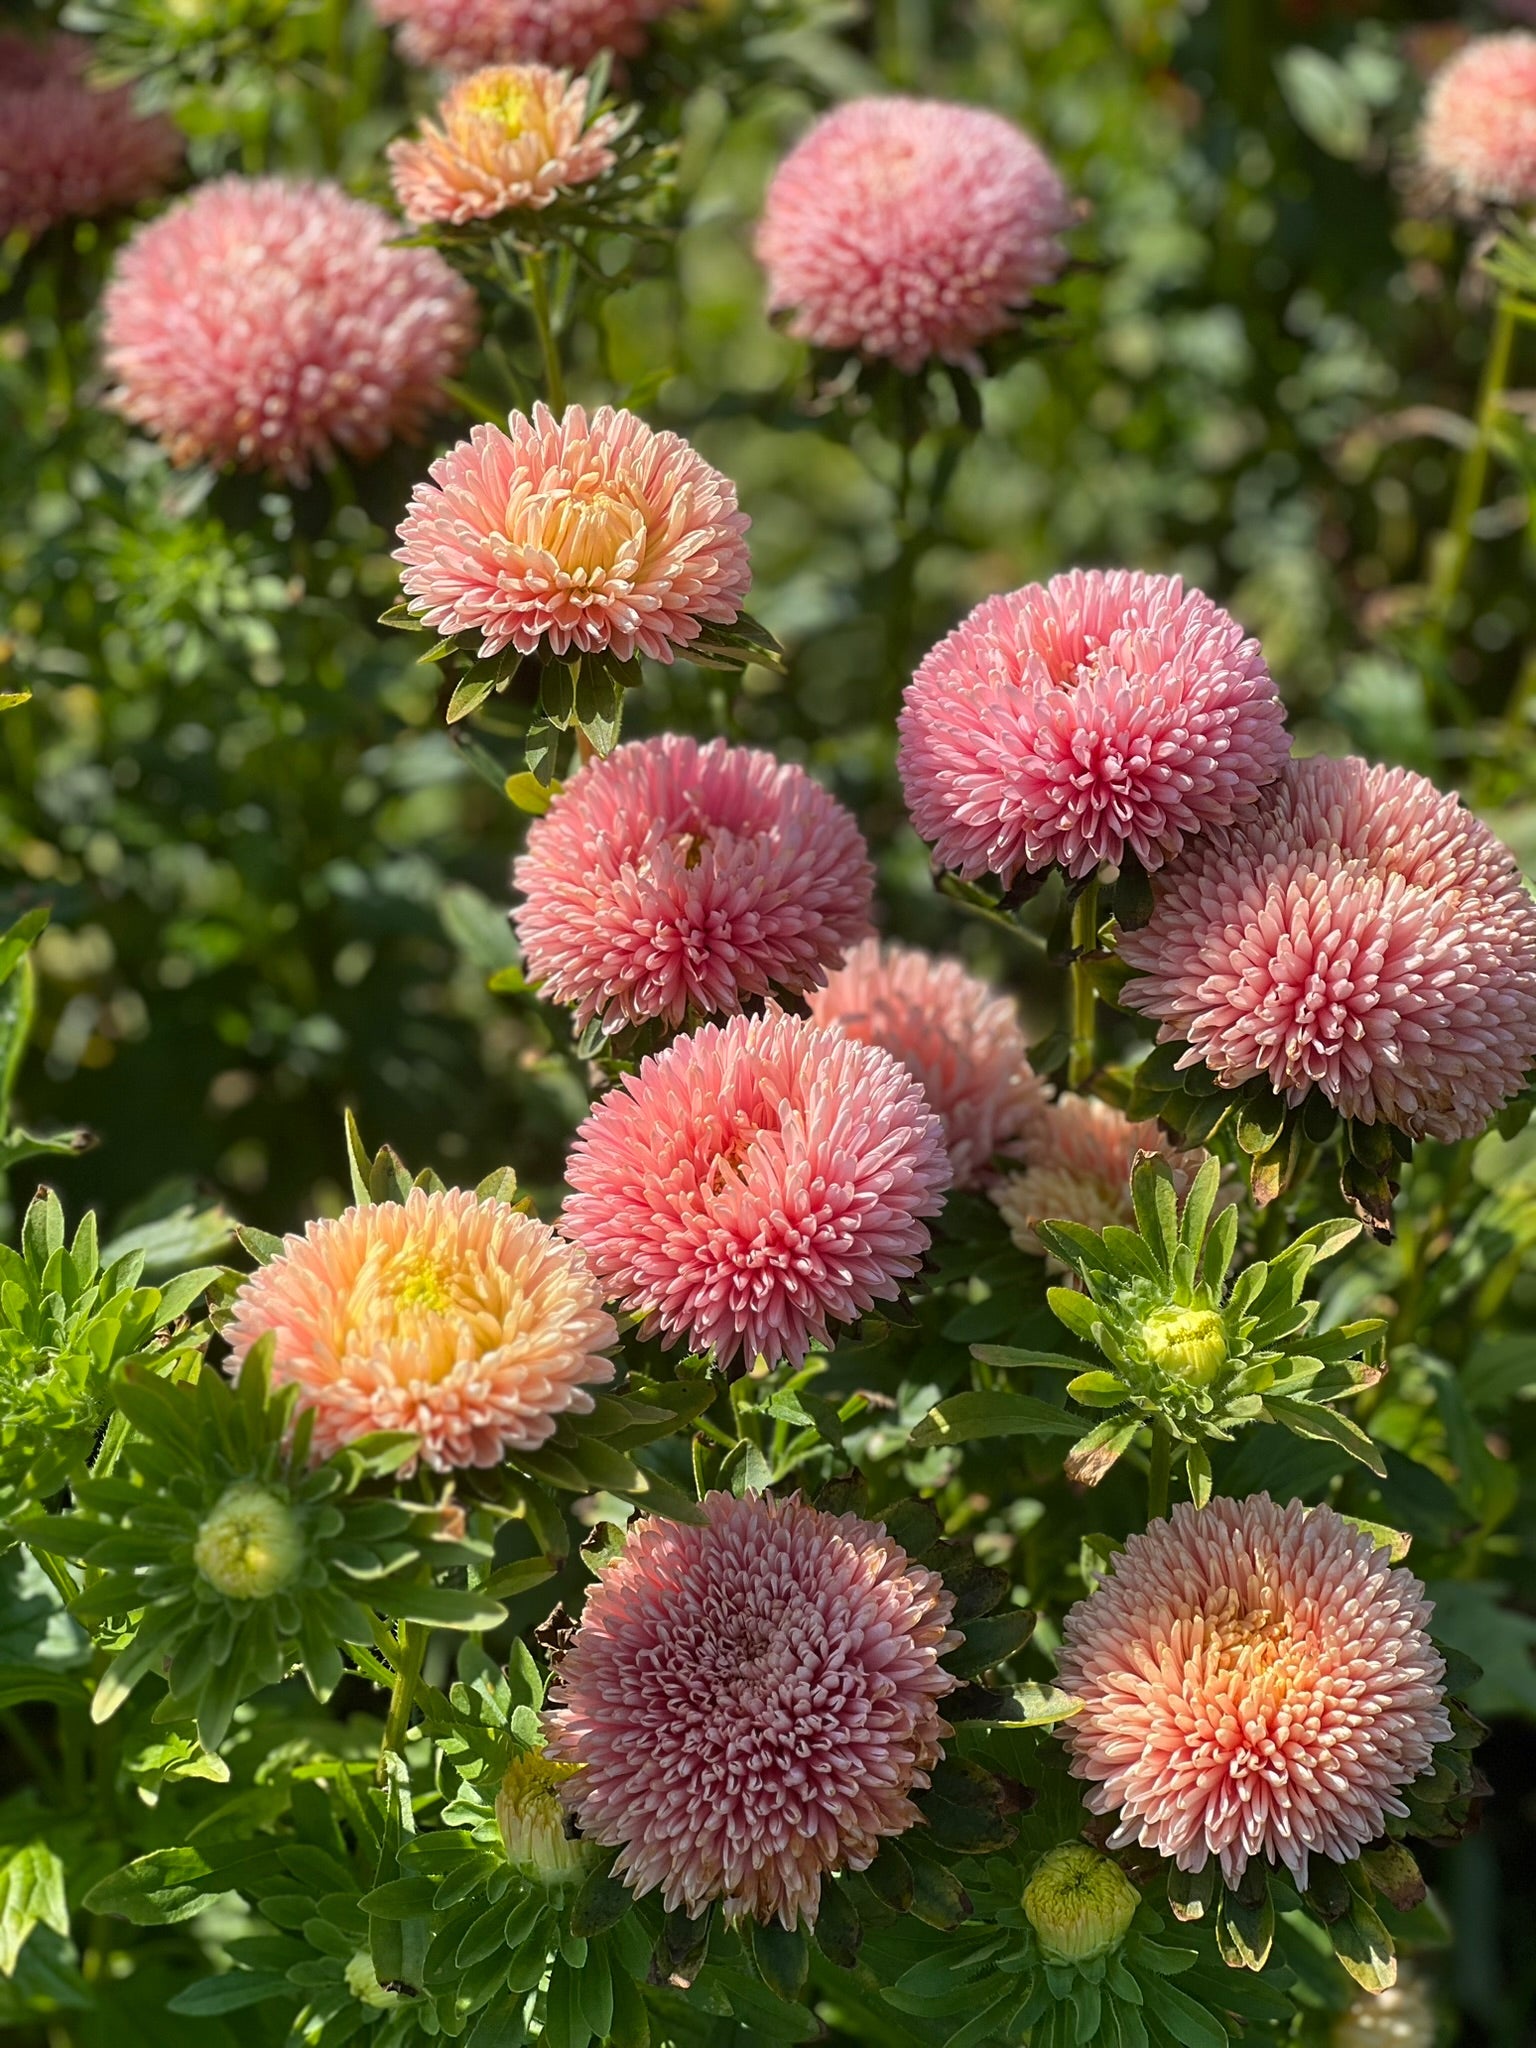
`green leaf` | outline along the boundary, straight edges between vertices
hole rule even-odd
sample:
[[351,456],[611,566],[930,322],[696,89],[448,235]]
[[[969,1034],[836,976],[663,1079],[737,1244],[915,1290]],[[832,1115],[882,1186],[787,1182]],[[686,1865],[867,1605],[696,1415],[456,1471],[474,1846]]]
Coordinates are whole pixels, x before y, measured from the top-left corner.
[[577,1894],[571,1910],[570,1929],[574,1936],[590,1938],[604,1933],[624,1919],[634,1903],[634,1896],[628,1886],[612,1875],[610,1869],[601,1867],[589,1873]]
[[1264,1412],[1271,1420],[1278,1421],[1300,1437],[1334,1444],[1364,1465],[1380,1478],[1386,1479],[1387,1469],[1379,1448],[1357,1424],[1333,1410],[1271,1395],[1263,1403]]
[[42,1923],[61,1936],[68,1936],[70,1926],[62,1861],[47,1843],[37,1840],[0,1851],[0,1977],[13,1977],[22,1947],[35,1926]]
[[140,1926],[169,1925],[192,1918],[230,1890],[278,1869],[276,1849],[264,1842],[240,1842],[207,1849],[189,1846],[156,1850],[137,1859],[98,1882],[82,1901],[85,1911],[120,1917]]
[[1228,2035],[1220,2020],[1165,1978],[1142,1979],[1145,2000],[1149,2009],[1183,2048],[1227,2048]]
[[523,771],[507,776],[504,786],[506,795],[515,807],[529,815],[542,816],[547,812],[557,791],[557,785],[543,783],[531,772]]
[[809,1975],[810,1945],[808,1934],[799,1926],[792,1932],[784,1929],[777,1921],[765,1923],[749,1921],[749,1938],[753,1961],[765,1984],[778,1996],[790,2002],[798,2001],[805,1988]]
[[190,2017],[211,2017],[247,2008],[277,1997],[297,1998],[298,1992],[285,1973],[236,1969],[223,1975],[199,1979],[168,2001],[167,2010]]
[[1337,1959],[1350,1976],[1368,1992],[1378,1993],[1396,1982],[1397,1968],[1392,1939],[1385,1925],[1371,1906],[1355,1895],[1347,1915],[1334,1923],[1331,1932]]
[[1297,44],[1282,52],[1275,63],[1283,98],[1299,127],[1316,145],[1334,158],[1354,162],[1364,156],[1370,144],[1371,127],[1370,108],[1347,67],[1312,46]]
[[958,1394],[939,1404],[912,1430],[912,1448],[922,1448],[1007,1435],[1076,1436],[1079,1425],[1069,1415],[1045,1402],[1022,1395],[989,1392]]
[[1082,1372],[1085,1361],[1081,1358],[1053,1352],[1047,1352],[997,1345],[978,1344],[970,1347],[972,1356],[982,1363],[999,1369],[1032,1368],[1066,1371],[1076,1374]]
[[459,722],[468,717],[484,703],[497,686],[497,673],[483,671],[461,679],[454,689],[446,712],[446,722],[451,725]]
[[947,1656],[946,1663],[959,1676],[968,1677],[1001,1663],[1013,1655],[1031,1639],[1037,1620],[1034,1610],[1011,1607],[1001,1613],[975,1620],[966,1626],[964,1644]]
[[1079,1375],[1067,1384],[1067,1396],[1082,1406],[1093,1408],[1112,1408],[1121,1406],[1128,1397],[1129,1390],[1124,1382],[1112,1373],[1104,1370],[1093,1370]]

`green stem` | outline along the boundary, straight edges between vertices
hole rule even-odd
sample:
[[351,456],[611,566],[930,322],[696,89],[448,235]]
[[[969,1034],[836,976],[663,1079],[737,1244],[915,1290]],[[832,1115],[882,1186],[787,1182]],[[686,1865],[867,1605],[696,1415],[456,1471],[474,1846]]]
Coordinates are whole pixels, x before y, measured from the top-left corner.
[[428,1626],[401,1620],[397,1632],[396,1674],[385,1724],[376,1776],[379,1783],[387,1782],[386,1757],[391,1753],[403,1757],[405,1740],[430,1633]]
[[523,262],[533,320],[537,331],[543,363],[547,402],[552,412],[561,413],[565,407],[564,380],[557,341],[553,327],[545,257],[541,251],[528,250],[524,255]]
[[1474,420],[1475,438],[1461,459],[1449,525],[1432,581],[1431,602],[1433,619],[1442,632],[1466,571],[1472,544],[1472,527],[1485,492],[1494,431],[1501,410],[1511,361],[1517,316],[1514,302],[1506,296],[1500,298],[1480,384]]
[[1147,1516],[1149,1522],[1163,1517],[1167,1514],[1169,1502],[1172,1440],[1167,1426],[1160,1421],[1154,1421],[1151,1426],[1151,1443],[1148,1470]]
[[1097,999],[1092,977],[1092,955],[1097,948],[1099,917],[1099,883],[1096,874],[1085,886],[1074,905],[1072,916],[1072,961],[1070,971],[1070,1042],[1068,1078],[1070,1088],[1082,1089],[1096,1070],[1097,1018]]

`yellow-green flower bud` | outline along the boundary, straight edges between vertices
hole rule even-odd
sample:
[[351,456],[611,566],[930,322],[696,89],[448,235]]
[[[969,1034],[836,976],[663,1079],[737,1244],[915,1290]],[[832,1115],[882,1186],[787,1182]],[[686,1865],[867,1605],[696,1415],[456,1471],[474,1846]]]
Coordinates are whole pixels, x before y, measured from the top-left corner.
[[1142,1341],[1149,1361],[1163,1373],[1198,1387],[1207,1385],[1228,1361],[1226,1329],[1222,1316],[1216,1310],[1166,1308],[1149,1315],[1142,1326]]
[[345,1980],[349,1991],[362,2005],[379,2010],[388,2010],[397,2007],[402,2002],[400,1994],[386,1989],[379,1982],[371,1956],[367,1949],[360,1949],[352,1957],[345,1967]]
[[194,1562],[205,1580],[228,1598],[244,1600],[268,1599],[292,1581],[304,1559],[304,1540],[298,1521],[285,1499],[256,1482],[238,1482],[228,1488],[201,1525],[193,1549]]
[[514,1757],[507,1766],[495,1802],[496,1819],[508,1862],[522,1874],[544,1884],[558,1885],[579,1877],[588,1859],[588,1846],[568,1832],[567,1813],[557,1787],[578,1773],[581,1766],[552,1761],[533,1750]]
[[1138,1907],[1138,1893],[1113,1859],[1082,1843],[1065,1843],[1048,1852],[1035,1867],[1023,1891],[1022,1906],[1046,1959],[1070,1964],[1087,1962],[1112,1950],[1123,1940]]

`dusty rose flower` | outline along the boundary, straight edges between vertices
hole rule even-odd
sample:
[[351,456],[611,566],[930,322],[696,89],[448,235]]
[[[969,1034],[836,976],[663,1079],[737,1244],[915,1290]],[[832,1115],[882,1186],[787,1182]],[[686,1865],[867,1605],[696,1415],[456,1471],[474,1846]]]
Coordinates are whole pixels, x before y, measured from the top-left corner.
[[853,817],[802,770],[768,754],[671,734],[626,746],[585,766],[529,831],[526,853],[514,865],[514,883],[527,899],[513,914],[528,974],[550,999],[575,1006],[579,1026],[601,1016],[610,1030],[657,1016],[679,1025],[690,1008],[699,1015],[738,1011],[744,996],[813,988],[867,930],[874,873]]
[[1257,643],[1223,610],[1176,578],[1123,571],[1078,570],[986,600],[926,656],[907,691],[900,719],[899,765],[911,819],[941,865],[971,879],[989,871],[1005,880],[1057,864],[1076,878],[1132,853],[1150,870],[1173,857],[1189,837],[1239,816],[1279,772],[1288,752],[1283,708]]
[[1127,985],[1125,1001],[1161,1021],[1160,1039],[1190,1041],[1183,1066],[1203,1061],[1228,1088],[1262,1075],[1293,1104],[1315,1087],[1342,1115],[1448,1141],[1475,1135],[1520,1088],[1536,1057],[1536,912],[1512,856],[1459,801],[1414,773],[1349,759],[1314,758],[1291,764],[1258,810],[1197,843],[1158,880],[1152,921],[1121,940],[1123,958],[1142,973]]
[[272,1382],[302,1388],[302,1405],[314,1408],[314,1452],[319,1458],[374,1430],[414,1431],[421,1437],[421,1457],[436,1470],[498,1464],[507,1450],[536,1448],[551,1435],[561,1414],[591,1412],[589,1387],[612,1380],[613,1363],[601,1355],[617,1335],[582,1253],[541,1222],[506,1203],[459,1190],[431,1193],[416,1189],[405,1202],[355,1207],[285,1238],[282,1252],[241,1284],[227,1331],[233,1372],[261,1335],[275,1333]]
[[679,0],[373,0],[378,20],[399,29],[399,47],[408,61],[421,66],[438,65],[460,73],[486,64],[538,62],[581,69],[604,50],[630,57],[642,50],[648,25],[675,8]]
[[1473,38],[1436,74],[1427,93],[1418,140],[1418,156],[1431,181],[1463,208],[1474,211],[1490,204],[1527,205],[1536,199],[1536,36],[1523,31]]
[[972,1187],[994,1178],[993,1162],[999,1155],[1020,1157],[1046,1105],[1045,1090],[1029,1064],[1016,1005],[952,961],[870,938],[860,945],[809,1001],[814,1023],[889,1050],[912,1073],[941,1122],[956,1187]]
[[920,1818],[909,1794],[925,1788],[949,1731],[936,1704],[956,1683],[938,1659],[961,1640],[948,1627],[954,1601],[936,1574],[910,1561],[880,1525],[814,1511],[802,1502],[711,1493],[704,1501],[705,1527],[645,1519],[633,1526],[623,1555],[590,1590],[575,1639],[559,1665],[546,1724],[550,1755],[582,1768],[562,1789],[586,1838],[621,1850],[614,1869],[639,1895],[661,1888],[666,1907],[696,1916],[718,1898],[728,1919],[815,1923],[825,1873],[868,1867],[884,1838],[902,1833]]
[[932,356],[978,369],[977,346],[1008,327],[1038,289],[1054,281],[1068,260],[1058,237],[1073,222],[1073,206],[1057,171],[1032,139],[996,113],[961,105],[893,96],[850,101],[821,118],[780,165],[769,188],[756,238],[756,254],[767,275],[769,310],[789,314],[789,332],[822,348],[856,348],[913,372]]
[[588,83],[542,65],[526,64],[483,68],[454,86],[439,105],[437,122],[423,121],[419,137],[394,141],[388,152],[394,192],[404,214],[415,225],[439,222],[462,224],[514,210],[538,211],[548,207],[569,190],[591,183],[615,164],[611,145],[622,125],[612,112],[587,120]]
[[751,578],[744,536],[750,521],[738,510],[734,486],[674,433],[653,431],[638,415],[604,406],[590,416],[573,404],[558,421],[539,403],[530,418],[513,413],[507,431],[483,424],[431,466],[428,482],[417,485],[399,532],[402,582],[414,612],[439,633],[478,632],[482,658],[512,646],[525,655],[545,645],[556,655],[610,650],[622,661],[637,653],[668,663],[696,637],[705,622],[728,624],[737,618]]
[[950,1177],[940,1126],[910,1075],[887,1052],[774,1011],[701,1029],[650,1060],[595,1105],[578,1134],[566,1170],[572,1189],[563,1227],[583,1246],[610,1294],[647,1316],[646,1329],[715,1353],[719,1362],[802,1360],[813,1343],[825,1341],[828,1321],[853,1322],[915,1274],[931,1240],[922,1219],[937,1212]]
[[1201,1150],[1179,1151],[1170,1146],[1155,1120],[1132,1122],[1111,1105],[1084,1095],[1066,1094],[1044,1106],[1025,1147],[1030,1162],[1024,1171],[1009,1176],[992,1194],[1016,1244],[1030,1254],[1044,1253],[1034,1227],[1042,1221],[1067,1220],[1101,1231],[1110,1224],[1136,1227],[1129,1177],[1138,1155],[1152,1152],[1167,1162],[1182,1199],[1207,1155]]
[[20,228],[35,235],[64,220],[96,216],[133,203],[159,190],[175,173],[182,155],[181,135],[164,115],[138,115],[130,87],[97,90],[86,79],[89,45],[73,36],[55,36],[42,43],[12,35],[0,35],[0,238]]
[[1253,1857],[1281,1863],[1304,1889],[1312,1855],[1347,1863],[1404,1808],[1397,1794],[1432,1767],[1432,1747],[1452,1733],[1442,1701],[1444,1664],[1426,1632],[1432,1608],[1419,1581],[1330,1506],[1279,1505],[1261,1493],[1245,1500],[1215,1499],[1202,1511],[1185,1503],[1129,1540],[1098,1589],[1066,1616],[1058,1682],[1083,1705],[1061,1728],[1091,1812],[1120,1815],[1110,1848],[1136,1842],[1195,1872],[1214,1856],[1228,1885],[1236,1885]]
[[202,461],[270,471],[299,484],[340,450],[358,459],[376,455],[394,438],[414,438],[441,400],[442,388],[474,343],[475,295],[435,250],[388,246],[399,225],[380,209],[349,197],[335,185],[229,176],[204,185],[135,234],[119,257],[103,301],[106,367],[115,381],[111,402],[127,419],[153,433],[176,463]]

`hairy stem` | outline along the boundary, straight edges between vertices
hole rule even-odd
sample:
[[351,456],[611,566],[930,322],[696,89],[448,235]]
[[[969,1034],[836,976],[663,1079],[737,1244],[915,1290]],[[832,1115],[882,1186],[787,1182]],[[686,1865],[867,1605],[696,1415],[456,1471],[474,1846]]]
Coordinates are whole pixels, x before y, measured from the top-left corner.
[[1073,956],[1070,971],[1070,1043],[1068,1075],[1069,1086],[1079,1090],[1090,1080],[1097,1063],[1097,999],[1092,977],[1091,955],[1097,948],[1099,916],[1099,881],[1095,875],[1079,895],[1072,914],[1072,940]]

